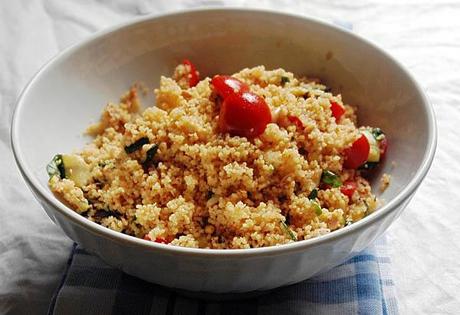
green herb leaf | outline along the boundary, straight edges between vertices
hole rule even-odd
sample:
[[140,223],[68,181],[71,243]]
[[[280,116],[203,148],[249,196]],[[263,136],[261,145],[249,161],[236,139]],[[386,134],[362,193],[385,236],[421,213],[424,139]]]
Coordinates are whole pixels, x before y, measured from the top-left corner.
[[284,76],[282,76],[281,79],[281,85],[283,85],[284,87],[285,84],[290,82],[290,79],[288,77]]
[[385,136],[383,131],[379,128],[373,128],[371,132],[375,139],[378,141],[382,140]]
[[46,168],[46,169],[50,179],[54,176],[58,176],[60,179],[65,178],[65,170],[61,154],[56,154]]
[[285,232],[293,241],[297,241],[297,238],[295,234],[294,233],[285,222],[281,221],[280,222],[281,226]]
[[322,182],[331,186],[335,188],[340,187],[342,184],[339,176],[332,172],[328,170],[324,170],[322,173],[321,180]]
[[312,202],[313,206],[315,210],[315,212],[318,216],[322,214],[322,209],[320,205],[316,202]]
[[308,196],[308,199],[312,200],[317,198],[318,193],[318,189],[316,188],[314,188]]
[[124,148],[126,153],[130,154],[142,148],[143,145],[148,144],[149,144],[149,139],[146,137],[142,137],[130,145],[129,145]]
[[366,214],[369,210],[369,206],[367,202],[365,202],[367,201],[363,199],[363,201],[366,207]]
[[146,153],[146,158],[142,164],[143,167],[146,168],[150,167],[153,164],[155,155],[156,155],[159,146],[156,144],[154,144]]

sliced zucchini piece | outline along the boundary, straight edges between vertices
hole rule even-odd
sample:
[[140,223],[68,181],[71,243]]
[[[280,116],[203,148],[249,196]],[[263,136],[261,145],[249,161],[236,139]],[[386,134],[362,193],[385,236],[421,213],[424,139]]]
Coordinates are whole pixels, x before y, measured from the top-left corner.
[[367,130],[366,130],[362,132],[366,137],[369,143],[370,147],[369,155],[367,161],[370,162],[379,162],[380,160],[380,151],[377,140],[371,132]]
[[379,162],[380,160],[380,152],[379,148],[374,146],[370,146],[370,149],[368,159],[367,161],[370,162]]
[[384,133],[380,128],[376,127],[377,128],[373,128],[371,132],[372,132],[372,134],[377,141],[381,141],[384,137],[385,139],[385,135]]
[[86,163],[81,156],[75,155],[67,155],[62,155],[62,160],[65,171],[65,178],[69,179],[73,181],[77,187],[85,186],[91,177],[90,170],[89,166]]
[[73,181],[77,187],[85,186],[91,177],[90,171],[90,167],[86,163],[82,157],[77,155],[58,154],[53,157],[51,162],[47,165],[46,169],[50,179],[55,176],[57,176],[61,179],[69,179]]
[[49,163],[46,168],[48,174],[50,179],[54,176],[58,176],[60,178],[65,178],[65,170],[63,165],[62,156],[61,154],[56,154],[53,158]]

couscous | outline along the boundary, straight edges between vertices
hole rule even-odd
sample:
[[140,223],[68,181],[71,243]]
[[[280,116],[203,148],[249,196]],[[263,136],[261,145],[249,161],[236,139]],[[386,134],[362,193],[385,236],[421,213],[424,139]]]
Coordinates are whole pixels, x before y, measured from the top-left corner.
[[[87,130],[95,139],[83,149],[73,154],[57,154],[48,166],[50,188],[59,199],[84,217],[113,230],[155,242],[188,247],[219,249],[250,248],[278,245],[311,238],[334,231],[359,220],[376,209],[378,202],[363,174],[372,170],[384,157],[388,145],[384,134],[379,128],[357,127],[357,109],[342,102],[341,95],[335,95],[317,80],[296,76],[282,69],[267,70],[262,66],[242,70],[230,76],[219,75],[199,81],[199,74],[191,62],[186,61],[177,67],[172,77],[161,77],[159,88],[155,90],[157,105],[140,111],[139,86],[132,87],[117,104],[110,103],[105,107],[100,121]],[[389,185],[389,177],[385,177],[385,185]]]

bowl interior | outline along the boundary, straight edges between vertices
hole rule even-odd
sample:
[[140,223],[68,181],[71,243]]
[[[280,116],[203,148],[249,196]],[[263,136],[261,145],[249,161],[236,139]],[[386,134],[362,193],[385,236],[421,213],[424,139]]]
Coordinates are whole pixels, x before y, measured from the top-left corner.
[[[360,124],[381,127],[387,134],[390,145],[386,161],[373,179],[374,189],[379,196],[378,183],[379,175],[385,172],[392,174],[392,184],[382,195],[388,202],[407,185],[423,162],[430,137],[428,112],[424,106],[425,100],[405,71],[377,48],[349,33],[313,20],[265,12],[233,10],[210,10],[183,13],[143,20],[131,25],[103,33],[96,38],[68,50],[42,70],[29,86],[22,98],[18,109],[15,130],[16,148],[23,164],[38,181],[42,189],[47,191],[47,176],[45,167],[55,153],[70,152],[82,147],[89,139],[82,134],[86,127],[97,120],[104,105],[109,101],[117,101],[120,95],[134,82],[143,82],[150,88],[158,86],[160,75],[170,75],[176,64],[185,58],[191,59],[203,75],[229,74],[246,67],[265,65],[268,69],[281,67],[296,74],[319,77],[337,93],[341,93],[346,103],[358,105]],[[145,105],[153,105],[153,98],[148,98]]]

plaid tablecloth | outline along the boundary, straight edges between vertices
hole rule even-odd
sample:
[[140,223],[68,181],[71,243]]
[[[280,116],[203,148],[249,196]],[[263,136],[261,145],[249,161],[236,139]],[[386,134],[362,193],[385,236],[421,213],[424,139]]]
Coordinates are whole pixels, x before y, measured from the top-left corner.
[[277,289],[258,296],[243,300],[215,301],[187,297],[179,293],[157,285],[149,283],[126,274],[105,264],[98,258],[89,254],[75,244],[68,262],[67,268],[61,283],[50,305],[49,314],[63,314],[67,315],[82,314],[88,315],[95,314],[137,314],[141,315],[154,314],[215,315],[266,314],[271,315],[288,314],[397,314],[398,310],[394,290],[394,286],[390,272],[390,260],[387,255],[385,241],[381,239],[367,249],[343,264],[323,274],[297,284]]

